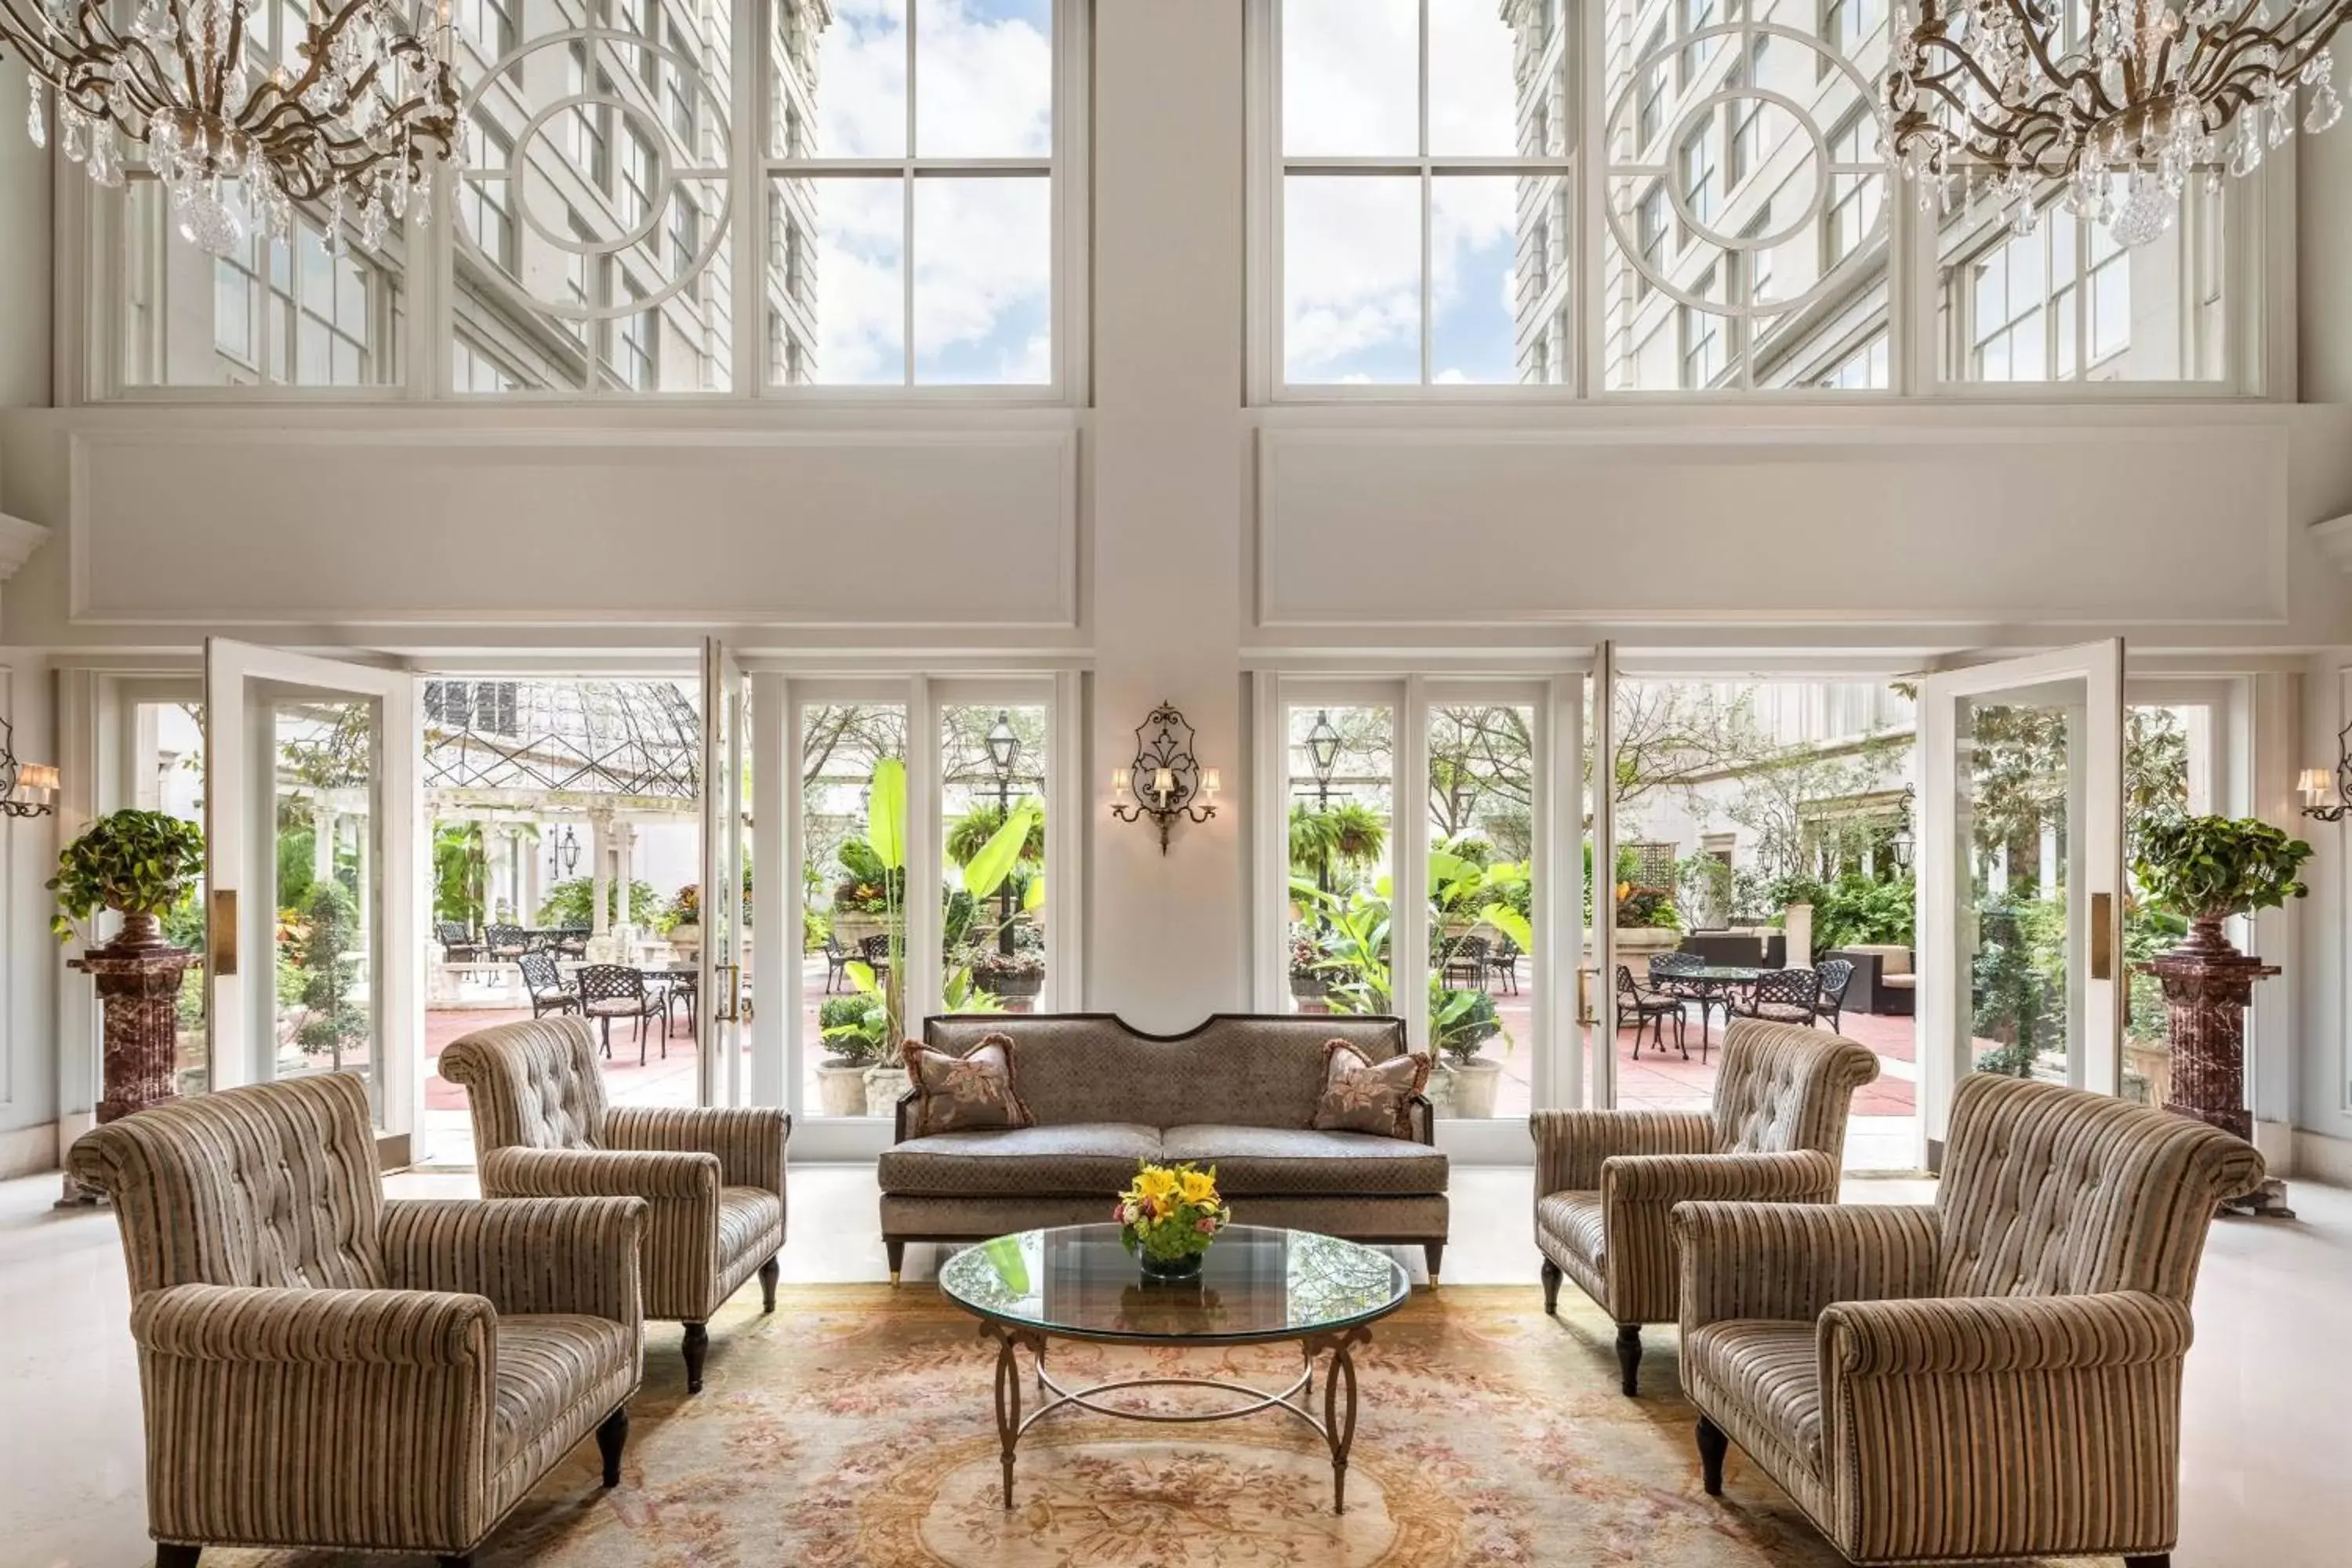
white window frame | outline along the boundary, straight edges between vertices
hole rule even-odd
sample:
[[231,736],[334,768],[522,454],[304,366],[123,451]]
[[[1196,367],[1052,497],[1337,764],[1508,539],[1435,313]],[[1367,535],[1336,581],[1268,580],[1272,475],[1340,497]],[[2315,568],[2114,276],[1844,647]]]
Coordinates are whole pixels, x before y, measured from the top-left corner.
[[[402,382],[374,386],[131,385],[122,377],[121,346],[128,315],[121,201],[53,151],[58,321],[79,325],[56,335],[54,383],[58,405],[106,403],[260,404],[299,401],[373,404],[461,398],[470,406],[560,406],[649,401],[670,406],[775,400],[798,405],[942,404],[994,406],[1082,406],[1089,400],[1089,288],[1090,5],[1085,0],[1054,0],[1052,143],[1046,157],[1004,160],[786,160],[770,155],[773,99],[763,47],[733,49],[727,242],[734,330],[729,385],[714,390],[631,392],[607,385],[600,370],[582,386],[462,395],[454,386],[453,173],[438,172],[432,202],[414,205],[396,242],[403,258]],[[1052,264],[1048,312],[1054,341],[1050,380],[1034,384],[768,385],[762,291],[771,180],[778,173],[1041,174],[1049,180]],[[771,32],[772,0],[730,0],[731,37],[763,41]],[[907,36],[912,52],[920,0],[908,0]],[[668,106],[656,71],[654,110],[667,126]],[[146,308],[161,311],[166,303],[159,289]],[[616,188],[619,159],[606,138]],[[911,233],[905,260],[912,286]]]
[[[1571,201],[1570,321],[1574,364],[1559,384],[1454,385],[1293,384],[1285,377],[1282,175],[1347,169],[1411,174],[1425,161],[1409,158],[1283,157],[1281,133],[1281,0],[1246,0],[1244,41],[1247,80],[1247,400],[1254,405],[1434,402],[1812,404],[1843,405],[1927,397],[2002,404],[2289,402],[2295,398],[2294,142],[2274,151],[2254,176],[2223,180],[2222,288],[2227,316],[2223,377],[2192,382],[1976,383],[1942,378],[1937,216],[1918,210],[1915,190],[1890,171],[1885,184],[1889,384],[1885,389],[1844,389],[1816,384],[1747,385],[1750,370],[1731,385],[1711,390],[1609,388],[1603,382],[1612,320],[1604,296],[1608,177],[1602,148],[1610,103],[1600,81],[1611,56],[1605,6],[1591,3],[1571,11],[1568,111],[1562,117]],[[1640,25],[1662,26],[1670,46],[1682,37],[1682,0],[1645,5],[1633,25],[1635,59],[1648,48]],[[1675,131],[1677,106],[1688,97],[1669,69],[1662,134]],[[1887,37],[1889,9],[1875,4],[1873,38]],[[1716,5],[1719,23],[1738,14]]]
[[[1516,1044],[1529,1052],[1531,1098],[1535,1108],[1571,1107],[1583,1102],[1584,1046],[1575,1004],[1578,973],[1592,960],[1582,949],[1583,703],[1591,666],[1572,659],[1511,674],[1433,663],[1425,669],[1348,675],[1273,664],[1251,674],[1252,786],[1249,835],[1253,998],[1257,1012],[1287,1013],[1288,816],[1290,805],[1288,714],[1300,707],[1387,707],[1392,711],[1391,865],[1391,887],[1424,887],[1431,828],[1423,800],[1430,710],[1434,707],[1492,702],[1533,708],[1535,767],[1531,794],[1536,950],[1530,952],[1531,1038]],[[1429,900],[1407,898],[1391,900],[1391,985],[1412,1049],[1426,1048]],[[1504,1117],[1480,1121],[1446,1118],[1436,1122],[1437,1141],[1452,1155],[1479,1163],[1522,1163],[1529,1157],[1526,1123]]]

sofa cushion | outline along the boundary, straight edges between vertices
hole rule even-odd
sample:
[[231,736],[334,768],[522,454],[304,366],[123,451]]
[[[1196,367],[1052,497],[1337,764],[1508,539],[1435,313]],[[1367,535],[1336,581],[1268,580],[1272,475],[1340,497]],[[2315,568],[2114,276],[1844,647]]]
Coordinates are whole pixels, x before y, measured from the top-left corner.
[[[594,1316],[565,1314],[501,1316],[496,1323],[491,1456],[492,1466],[503,1465],[524,1446],[554,1426],[571,1406],[592,1393],[602,1381],[620,1375],[635,1376],[637,1326]],[[606,1412],[599,1409],[593,1415],[600,1421]]]
[[1780,1448],[1815,1470],[1821,1468],[1822,1421],[1817,1329],[1815,1323],[1752,1320],[1729,1320],[1706,1324],[1686,1336],[1682,1349],[1686,1383],[1702,1383],[1739,1413],[1748,1432],[1769,1436]]
[[1538,1197],[1536,1207],[1538,1231],[1557,1240],[1570,1254],[1584,1260],[1597,1272],[1604,1267],[1606,1229],[1601,1194],[1596,1191],[1565,1190]]
[[1447,1185],[1447,1157],[1430,1146],[1377,1134],[1290,1128],[1205,1124],[1171,1127],[1161,1131],[1161,1159],[1215,1166],[1220,1192],[1229,1198],[1318,1194],[1379,1195],[1442,1194]]
[[1411,1053],[1375,1064],[1346,1040],[1334,1038],[1325,1045],[1327,1081],[1308,1126],[1316,1130],[1361,1131],[1410,1140],[1413,1132],[1412,1098],[1424,1091],[1432,1063],[1427,1054]]
[[783,1227],[782,1204],[778,1194],[772,1189],[746,1186],[722,1186],[719,1194],[719,1251],[722,1268],[772,1237],[781,1240]]
[[917,1096],[913,1128],[919,1136],[952,1131],[1022,1128],[1033,1125],[1034,1121],[1016,1092],[1012,1040],[1002,1033],[991,1033],[961,1053],[935,1050],[911,1040],[903,1045],[903,1059]]
[[882,1152],[877,1174],[885,1193],[956,1196],[1006,1195],[1029,1196],[1099,1194],[1108,1217],[1111,1197],[1130,1184],[1139,1162],[1164,1157],[1160,1130],[1134,1124],[1104,1122],[950,1132],[909,1139]]

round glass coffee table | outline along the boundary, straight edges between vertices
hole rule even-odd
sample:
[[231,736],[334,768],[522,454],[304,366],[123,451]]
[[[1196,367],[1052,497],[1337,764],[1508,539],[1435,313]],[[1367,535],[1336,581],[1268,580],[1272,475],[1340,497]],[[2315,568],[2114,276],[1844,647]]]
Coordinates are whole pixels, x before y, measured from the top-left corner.
[[[949,1260],[939,1275],[943,1294],[982,1321],[981,1334],[998,1342],[994,1388],[1006,1509],[1013,1507],[1013,1475],[1017,1442],[1038,1420],[1066,1406],[1146,1422],[1192,1423],[1234,1418],[1273,1409],[1288,1411],[1324,1437],[1332,1458],[1335,1513],[1343,1512],[1346,1472],[1357,1419],[1357,1379],[1351,1353],[1370,1338],[1370,1324],[1402,1306],[1411,1292],[1406,1271],[1384,1252],[1319,1234],[1232,1225],[1208,1247],[1199,1279],[1175,1283],[1146,1281],[1113,1223],[1020,1232],[971,1247]],[[1209,1348],[1293,1342],[1301,1348],[1301,1371],[1286,1385],[1274,1391],[1224,1379],[1150,1375],[1065,1388],[1047,1371],[1049,1338],[1142,1345]],[[1154,1412],[1108,1401],[1119,1391],[1172,1387],[1212,1389],[1235,1397],[1212,1411]],[[1025,1345],[1033,1359],[1039,1405],[1024,1415],[1018,1351]],[[1317,1362],[1328,1354],[1319,1415],[1314,1407]]]

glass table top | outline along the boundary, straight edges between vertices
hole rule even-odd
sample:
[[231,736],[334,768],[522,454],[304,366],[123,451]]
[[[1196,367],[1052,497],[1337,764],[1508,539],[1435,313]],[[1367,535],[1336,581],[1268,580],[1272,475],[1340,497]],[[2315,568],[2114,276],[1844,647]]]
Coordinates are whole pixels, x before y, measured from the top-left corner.
[[1017,1233],[969,1247],[948,1261],[939,1275],[942,1293],[966,1309],[986,1317],[1076,1338],[1215,1343],[1296,1338],[1364,1322],[1395,1310],[1411,1293],[1406,1270],[1383,1251],[1318,1234],[1236,1225],[1229,1227],[1207,1249],[1199,1279],[1179,1282],[1147,1281],[1121,1242],[1118,1225],[1106,1223]]
[[1710,965],[1692,969],[1675,970],[1654,970],[1652,978],[1661,981],[1699,981],[1705,982],[1753,983],[1764,973],[1759,968],[1743,966]]

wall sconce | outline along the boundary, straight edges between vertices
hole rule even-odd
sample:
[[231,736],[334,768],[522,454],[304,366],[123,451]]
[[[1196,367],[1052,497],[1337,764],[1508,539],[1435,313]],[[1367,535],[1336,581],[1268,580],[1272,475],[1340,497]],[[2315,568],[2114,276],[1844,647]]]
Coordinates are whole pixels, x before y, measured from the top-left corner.
[[13,726],[5,719],[0,719],[0,814],[16,818],[48,816],[54,811],[54,798],[61,784],[58,769],[51,765],[19,763],[13,751]]
[[554,857],[562,874],[568,878],[576,868],[581,854],[580,845],[573,827],[568,824],[562,829],[554,846]]
[[[2352,808],[2352,723],[2348,723],[2338,734],[2339,759],[2332,777],[2326,769],[2306,769],[2300,773],[2297,788],[2306,800],[2302,815],[2330,823],[2341,821]],[[2336,798],[2329,804],[2321,804],[2331,796]]]
[[[1200,824],[1213,818],[1222,784],[1219,769],[1199,767],[1193,753],[1196,733],[1174,705],[1162,701],[1137,730],[1138,750],[1131,766],[1112,770],[1110,813],[1120,821],[1134,822],[1148,816],[1157,823],[1163,856],[1167,853],[1171,824],[1181,816]],[[1133,805],[1123,804],[1118,797],[1133,795]]]

